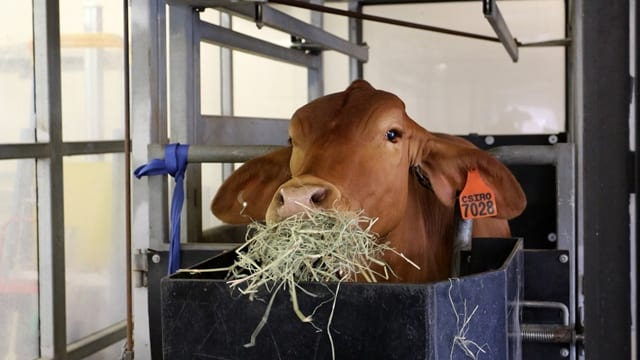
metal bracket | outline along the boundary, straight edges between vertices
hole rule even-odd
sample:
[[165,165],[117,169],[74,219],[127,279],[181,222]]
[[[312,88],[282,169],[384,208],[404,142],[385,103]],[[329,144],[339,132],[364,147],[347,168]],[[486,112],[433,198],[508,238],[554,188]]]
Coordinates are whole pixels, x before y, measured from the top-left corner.
[[148,270],[147,251],[142,249],[136,249],[134,255],[133,253],[132,272],[133,286],[136,288],[148,287]]
[[291,47],[292,49],[301,50],[308,54],[314,55],[318,55],[325,49],[319,44],[312,43],[307,41],[307,40],[297,36],[292,35],[291,38],[292,43]]

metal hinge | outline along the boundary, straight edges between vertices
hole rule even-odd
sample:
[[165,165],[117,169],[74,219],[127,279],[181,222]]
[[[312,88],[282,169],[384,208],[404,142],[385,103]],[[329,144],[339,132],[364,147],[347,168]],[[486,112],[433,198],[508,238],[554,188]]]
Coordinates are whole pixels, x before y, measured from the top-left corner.
[[133,287],[138,288],[147,287],[148,283],[148,270],[147,249],[135,249],[135,253],[133,254],[132,273],[132,277]]

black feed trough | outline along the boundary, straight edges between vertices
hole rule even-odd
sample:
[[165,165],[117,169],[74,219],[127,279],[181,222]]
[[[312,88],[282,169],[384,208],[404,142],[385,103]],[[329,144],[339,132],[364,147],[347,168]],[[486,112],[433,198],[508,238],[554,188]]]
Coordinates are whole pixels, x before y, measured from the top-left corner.
[[[313,325],[301,322],[292,310],[288,291],[280,291],[275,299],[266,324],[257,337],[254,347],[245,347],[265,312],[270,293],[263,294],[264,301],[251,301],[236,291],[232,293],[220,274],[210,273],[191,274],[182,272],[162,279],[162,331],[164,359],[235,359],[240,360],[261,359],[332,359],[332,348],[336,359],[464,359],[474,358],[498,360],[521,359],[518,302],[521,298],[523,286],[523,253],[521,239],[473,239],[473,252],[462,254],[461,277],[436,283],[416,284],[341,283],[332,316],[333,297],[337,284],[306,283],[301,285],[316,296],[309,296],[298,290],[298,300],[305,315],[315,311]],[[227,267],[234,261],[234,253],[230,252],[212,258],[194,267],[201,269]]]

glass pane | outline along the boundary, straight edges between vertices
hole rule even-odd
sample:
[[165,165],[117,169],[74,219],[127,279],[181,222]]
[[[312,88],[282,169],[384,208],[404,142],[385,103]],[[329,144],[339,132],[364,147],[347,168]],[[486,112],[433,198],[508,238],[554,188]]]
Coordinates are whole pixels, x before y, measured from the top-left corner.
[[38,287],[38,274],[36,230],[37,226],[36,216],[35,165],[34,160],[0,160],[0,203],[4,204],[0,208],[0,355],[6,359],[28,359],[37,358],[39,354]]
[[31,1],[20,1],[12,5],[11,11],[0,11],[0,108],[3,112],[2,131],[0,131],[0,143],[34,142],[33,91],[32,14]]
[[123,135],[124,90],[123,73],[122,3],[111,1],[62,0],[60,5],[61,13],[62,98],[63,136],[65,141],[76,141],[122,139]]
[[[459,134],[477,133],[484,134],[513,134],[556,133],[565,131],[565,60],[563,47],[520,48],[519,62],[513,63],[503,46],[499,43],[464,38],[369,22],[364,22],[364,39],[370,47],[370,61],[364,66],[364,76],[373,86],[394,92],[405,101],[408,114],[429,130]],[[475,2],[448,3],[383,6],[365,6],[367,13],[469,32],[496,36],[483,15],[479,3]],[[513,36],[523,43],[564,38],[564,1],[516,1],[498,3]]]
[[78,156],[64,158],[64,192],[67,305],[67,330],[68,341],[72,342],[124,319],[126,299],[125,276],[124,191],[124,158],[122,154],[108,155]]

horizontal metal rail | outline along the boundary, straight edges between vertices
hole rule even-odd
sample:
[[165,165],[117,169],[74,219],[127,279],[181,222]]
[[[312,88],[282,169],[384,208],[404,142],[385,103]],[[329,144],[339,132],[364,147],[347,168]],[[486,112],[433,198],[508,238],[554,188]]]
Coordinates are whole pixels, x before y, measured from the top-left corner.
[[[113,153],[120,153],[124,152],[124,140],[114,140],[112,141],[94,141],[68,142],[62,143],[62,156],[84,155]],[[24,144],[0,144],[0,160],[24,159],[39,158],[46,158],[50,157],[50,147],[49,143],[26,143]]]
[[246,35],[203,21],[198,21],[199,31],[203,42],[227,47],[255,55],[289,63],[295,65],[317,69],[320,65],[320,61],[317,56],[309,55],[302,51],[287,48],[262,40]]
[[94,333],[67,346],[68,360],[83,359],[90,355],[95,353],[121,340],[125,339],[127,324],[125,320],[124,320],[95,333]]
[[[228,163],[237,162],[243,162],[251,159],[282,148],[282,146],[215,146],[191,145],[188,150],[187,161],[189,163],[224,162]],[[153,144],[149,145],[149,158],[164,158],[164,145]]]
[[[324,49],[334,50],[364,62],[368,61],[369,57],[369,51],[368,46],[358,45],[338,37],[320,28],[304,22],[282,12],[274,9],[269,6],[265,5],[262,7],[261,22],[265,25],[304,39],[308,42]],[[251,20],[255,17],[255,9],[254,4],[241,3],[236,5],[230,5],[234,3],[223,7],[233,14]]]
[[564,158],[566,151],[565,144],[558,144],[554,145],[514,145],[495,147],[488,151],[502,162],[508,165],[555,165]]

